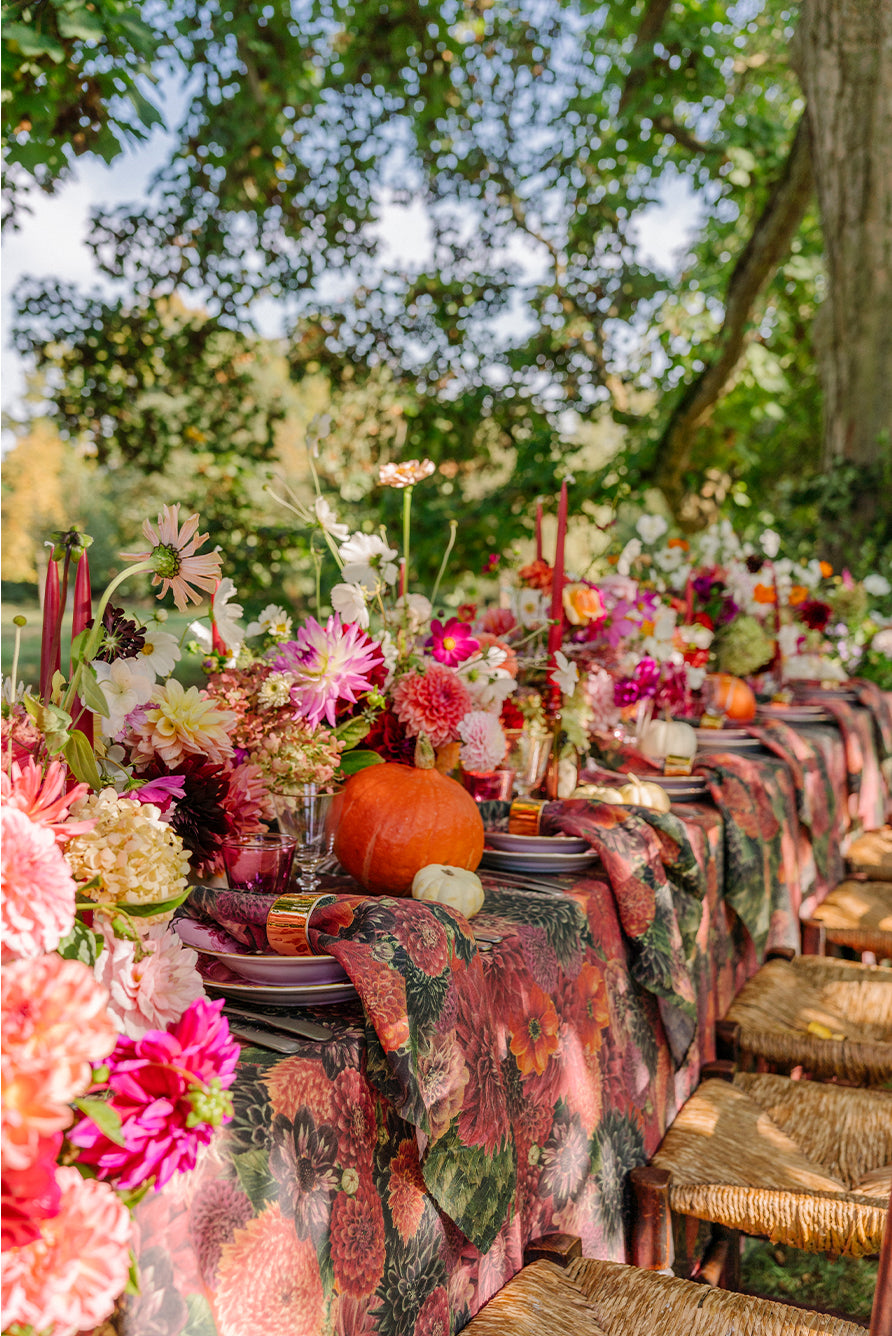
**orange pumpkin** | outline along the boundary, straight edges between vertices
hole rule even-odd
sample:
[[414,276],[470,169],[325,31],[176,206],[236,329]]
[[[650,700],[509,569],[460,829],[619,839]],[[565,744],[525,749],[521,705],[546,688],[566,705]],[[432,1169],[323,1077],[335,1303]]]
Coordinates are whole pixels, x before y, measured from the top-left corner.
[[353,775],[346,783],[333,851],[342,865],[369,893],[409,897],[416,872],[431,864],[442,864],[474,871],[480,863],[484,844],[484,827],[477,803],[461,785],[423,762],[414,766],[391,762],[371,766]]
[[708,680],[711,685],[711,694],[713,702],[730,720],[741,723],[748,723],[754,719],[756,711],[756,697],[747,683],[738,677],[725,673],[710,674]]

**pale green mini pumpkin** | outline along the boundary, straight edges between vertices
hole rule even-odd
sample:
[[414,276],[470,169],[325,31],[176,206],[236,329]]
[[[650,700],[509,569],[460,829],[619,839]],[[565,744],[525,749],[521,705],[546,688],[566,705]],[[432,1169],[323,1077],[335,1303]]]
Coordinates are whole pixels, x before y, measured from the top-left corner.
[[465,918],[470,919],[480,910],[484,901],[484,889],[481,881],[474,871],[441,864],[430,864],[419,870],[413,878],[411,890],[412,897],[421,901],[429,901],[443,904],[460,912]]

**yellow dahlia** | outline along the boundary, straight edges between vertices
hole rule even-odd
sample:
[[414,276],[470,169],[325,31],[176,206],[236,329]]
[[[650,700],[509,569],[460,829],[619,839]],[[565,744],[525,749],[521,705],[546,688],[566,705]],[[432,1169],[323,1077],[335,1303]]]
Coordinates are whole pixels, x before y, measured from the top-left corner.
[[220,707],[208,693],[193,686],[186,689],[174,678],[165,683],[157,685],[152,692],[152,705],[134,718],[128,741],[133,749],[133,760],[137,768],[143,768],[158,756],[169,769],[174,769],[188,755],[198,755],[218,764],[233,755],[233,747],[229,736],[238,720],[235,713]]

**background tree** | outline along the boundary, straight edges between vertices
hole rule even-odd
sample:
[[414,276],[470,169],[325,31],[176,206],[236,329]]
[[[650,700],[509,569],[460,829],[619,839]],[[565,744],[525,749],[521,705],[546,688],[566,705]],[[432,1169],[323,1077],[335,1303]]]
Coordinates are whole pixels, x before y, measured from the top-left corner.
[[[185,0],[176,8],[175,49],[194,91],[169,160],[145,205],[98,213],[92,240],[102,268],[137,293],[195,292],[221,329],[246,330],[258,297],[275,297],[293,320],[288,359],[295,381],[324,373],[331,387],[334,422],[344,393],[379,404],[385,443],[389,413],[399,412],[406,453],[429,453],[455,472],[451,508],[461,502],[463,538],[484,547],[496,524],[553,484],[578,425],[609,417],[624,426],[624,449],[577,490],[622,501],[657,485],[683,524],[702,524],[722,503],[774,509],[811,544],[818,503],[859,511],[856,494],[874,486],[880,453],[837,469],[827,487],[812,330],[823,283],[822,240],[811,187],[813,130],[790,58],[797,15],[780,0],[730,6],[711,0],[590,5],[584,0],[504,0],[470,5],[274,0],[262,10]],[[679,269],[650,262],[637,244],[640,227],[667,190],[683,188],[700,200],[700,227]],[[21,347],[105,339],[101,310],[62,304],[36,329],[33,291],[20,326]],[[394,262],[380,243],[380,221],[387,207],[422,205],[429,257],[421,265]],[[864,560],[874,559],[887,517],[864,510]],[[513,470],[508,493],[501,473],[481,492],[481,478],[497,457]],[[888,66],[879,63],[876,96],[888,98]],[[841,13],[852,0],[822,0]]]

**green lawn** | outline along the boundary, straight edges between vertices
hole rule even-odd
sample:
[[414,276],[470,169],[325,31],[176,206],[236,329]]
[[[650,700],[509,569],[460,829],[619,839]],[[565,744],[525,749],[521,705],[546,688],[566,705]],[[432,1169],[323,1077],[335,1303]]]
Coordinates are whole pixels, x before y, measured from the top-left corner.
[[878,1259],[874,1258],[830,1258],[772,1244],[764,1240],[747,1239],[744,1244],[741,1288],[790,1304],[803,1304],[834,1311],[854,1321],[869,1322],[877,1275]]
[[[21,615],[28,620],[22,632],[17,679],[36,689],[39,675],[41,628],[41,614],[36,604],[18,605],[4,600],[2,607],[2,649],[0,656],[4,676],[8,676],[12,667],[15,633],[14,617]],[[200,657],[186,653],[176,667],[175,676],[185,685],[201,685],[204,681]],[[169,615],[164,629],[179,637],[197,616],[197,611],[181,613],[173,609]],[[70,615],[63,620],[63,646],[67,645],[70,634]],[[153,609],[145,607],[132,610],[148,617]]]

